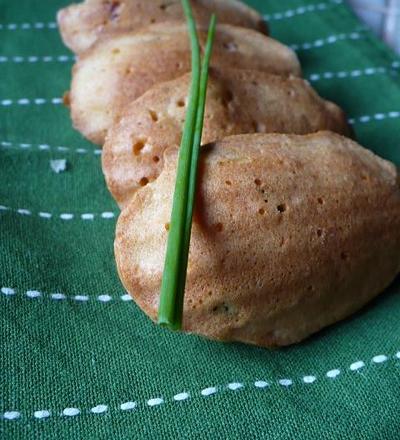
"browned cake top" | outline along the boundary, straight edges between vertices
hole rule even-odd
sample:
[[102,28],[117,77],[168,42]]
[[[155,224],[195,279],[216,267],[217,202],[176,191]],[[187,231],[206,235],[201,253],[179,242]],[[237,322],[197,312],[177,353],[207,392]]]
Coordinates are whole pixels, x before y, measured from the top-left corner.
[[[258,71],[230,69],[218,70],[214,69],[210,72],[202,143],[207,143],[221,139],[228,135],[259,132],[272,132],[304,134],[327,129],[343,134],[350,134],[344,113],[335,104],[321,99],[305,80],[295,77],[283,77]],[[125,206],[135,191],[158,177],[163,167],[163,154],[166,148],[179,146],[186,111],[191,75],[186,74],[178,79],[156,85],[139,98],[127,106],[122,113],[120,121],[110,128],[103,150],[103,169],[108,187],[120,206]]]
[[[325,326],[351,314],[380,292],[393,280],[400,267],[400,188],[396,167],[348,139],[329,132],[303,136],[272,134],[239,135],[227,138],[202,150],[199,183],[192,234],[184,309],[184,329],[216,339],[244,341],[262,346],[283,345],[296,342]],[[156,181],[136,193],[118,221],[115,245],[116,260],[121,279],[138,304],[152,319],[156,318],[176,168],[177,150],[168,150],[164,170]]]
[[[103,143],[106,132],[115,120],[119,118],[124,107],[157,83],[177,78],[191,70],[190,48],[186,25],[165,23],[151,26],[139,33],[125,33],[101,40],[82,56],[74,67],[70,98],[72,119],[76,128],[95,143]],[[253,30],[227,25],[218,25],[211,64],[222,69],[247,67],[245,68],[283,75],[300,75],[300,65],[294,52],[280,43]],[[200,42],[203,48],[206,40],[206,31],[199,31]]]
[[[75,53],[82,53],[95,43],[99,37],[115,32],[136,31],[141,28],[156,23],[160,23],[168,21],[183,21],[184,18],[180,0],[87,0],[78,4],[73,4],[59,11],[57,19],[64,43]],[[250,28],[267,33],[267,28],[262,18],[255,10],[236,0],[193,0],[191,3],[196,20],[198,24],[207,25],[212,11],[217,14],[219,22]]]

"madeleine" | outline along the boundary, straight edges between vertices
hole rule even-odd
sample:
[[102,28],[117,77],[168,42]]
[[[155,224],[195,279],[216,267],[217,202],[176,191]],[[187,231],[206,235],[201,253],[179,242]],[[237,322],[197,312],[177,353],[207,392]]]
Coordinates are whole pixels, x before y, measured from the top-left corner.
[[[321,99],[305,80],[295,77],[283,77],[262,72],[249,70],[227,69],[219,71],[214,69],[210,72],[202,143],[209,143],[233,134],[261,132],[274,132],[300,134],[305,134],[321,130],[329,130],[348,135],[350,131],[343,111],[333,103]],[[139,98],[127,106],[121,114],[121,119],[109,130],[103,150],[102,160],[104,173],[108,187],[121,208],[126,205],[136,190],[157,178],[163,167],[163,154],[165,149],[172,146],[179,147],[184,121],[191,78],[190,73],[174,80],[156,85]]]
[[[97,39],[107,34],[119,32],[134,31],[151,24],[169,21],[184,21],[184,16],[180,0],[87,0],[81,3],[71,5],[59,11],[57,18],[59,27],[64,43],[74,52],[78,54],[82,53],[95,43]],[[255,10],[236,0],[192,0],[193,13],[197,23],[207,26],[212,12],[217,14],[218,22],[250,28],[266,33],[267,27],[262,18]]]
[[[240,341],[265,347],[286,345],[298,342],[320,329],[352,314],[385,289],[400,270],[400,197],[399,176],[394,165],[382,159],[348,139],[329,132],[307,135],[258,134],[232,136],[202,149],[198,188],[190,251],[184,307],[183,329],[213,339],[225,341]],[[156,319],[175,180],[177,157],[177,150],[167,150],[164,168],[158,179],[136,193],[119,218],[115,243],[115,252],[118,270],[123,284],[141,308],[152,320]]]
[[[73,124],[84,136],[96,143],[103,144],[107,130],[120,117],[122,111],[126,105],[136,99],[157,83],[177,78],[191,71],[191,55],[186,24],[163,23],[151,26],[141,32],[120,34],[101,40],[79,58],[73,69],[73,76],[69,98]],[[297,58],[293,51],[280,43],[258,32],[248,29],[227,25],[218,25],[211,64],[222,69],[239,68],[243,67],[287,76],[291,74],[299,76],[301,69]],[[203,48],[206,40],[206,31],[198,31],[200,42]]]

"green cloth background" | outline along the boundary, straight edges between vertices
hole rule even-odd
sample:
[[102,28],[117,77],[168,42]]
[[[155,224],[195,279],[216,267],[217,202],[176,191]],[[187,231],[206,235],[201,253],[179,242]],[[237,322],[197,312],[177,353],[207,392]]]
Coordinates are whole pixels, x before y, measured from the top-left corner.
[[[400,281],[357,315],[324,331],[297,346],[273,351],[237,344],[221,344],[188,335],[170,333],[152,324],[125,295],[117,276],[113,256],[114,217],[119,211],[105,188],[97,149],[72,129],[68,112],[57,100],[70,85],[71,54],[63,46],[54,23],[56,9],[67,4],[68,0],[0,0],[0,308],[1,332],[0,365],[0,439],[320,439],[400,439]],[[322,95],[342,105],[353,122],[361,144],[400,164],[400,117],[399,60],[365,29],[341,1],[319,0],[251,0],[251,4],[269,17],[272,35],[290,45],[296,45],[305,75]],[[58,175],[50,169],[50,159],[67,159],[67,171]],[[121,403],[136,402],[135,409],[122,410]],[[63,415],[65,408],[76,408],[76,416]],[[185,400],[174,400],[174,395],[188,393]],[[208,397],[200,392],[208,388]]]

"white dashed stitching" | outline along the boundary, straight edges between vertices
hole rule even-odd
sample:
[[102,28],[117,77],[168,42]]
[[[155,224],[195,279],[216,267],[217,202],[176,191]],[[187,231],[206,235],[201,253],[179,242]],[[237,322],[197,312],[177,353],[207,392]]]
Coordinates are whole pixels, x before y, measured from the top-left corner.
[[11,99],[4,99],[0,100],[0,105],[2,106],[6,106],[6,107],[14,105],[39,105],[48,104],[59,105],[63,103],[63,99],[58,97],[54,97],[56,98],[49,98],[47,99],[43,98],[27,99],[29,98]]
[[84,213],[80,214],[66,213],[55,214],[47,212],[39,212],[35,213],[30,210],[23,208],[17,208],[15,209],[4,205],[0,205],[0,216],[2,212],[11,212],[16,213],[20,215],[27,216],[38,216],[44,219],[58,219],[62,220],[66,222],[77,219],[87,221],[98,219],[103,219],[108,220],[113,219],[117,216],[114,212],[108,211],[100,213]]
[[313,4],[299,7],[294,9],[264,15],[264,20],[274,21],[278,21],[291,18],[299,15],[303,15],[307,13],[318,11],[324,11],[330,8],[343,3],[343,0],[332,0],[329,2],[322,2],[317,4]]
[[373,121],[379,121],[387,119],[396,119],[400,117],[400,111],[389,111],[391,112],[383,113],[377,113],[370,115],[365,115],[357,117],[349,118],[348,121],[350,124],[361,123],[367,123]]
[[[213,386],[202,389],[194,393],[190,393],[186,391],[175,394],[168,399],[160,396],[156,397],[152,397],[141,402],[131,401],[127,401],[120,404],[117,411],[128,411],[137,410],[140,403],[142,406],[157,407],[172,402],[177,403],[189,400],[196,397],[201,396],[201,398],[208,399],[215,395],[228,391],[238,391],[244,389],[249,389],[253,387],[263,392],[271,387],[270,383],[264,380],[258,380],[250,384],[246,385],[245,383],[237,382],[232,382],[224,386]],[[102,403],[84,410],[77,407],[66,407],[61,411],[37,410],[32,413],[34,418],[39,419],[46,419],[53,416],[60,415],[66,417],[76,417],[83,413],[89,413],[100,416],[105,413],[110,412],[110,407],[106,404]],[[318,381],[327,380],[331,382],[340,375],[340,370],[334,369],[329,371],[319,379],[314,375],[308,375],[300,377],[296,380],[289,378],[278,379],[271,382],[277,385],[288,389],[294,386],[310,386]],[[400,352],[398,352],[392,357],[382,354],[374,356],[371,360],[370,366],[381,364],[388,361],[391,358],[400,360]],[[10,421],[19,419],[23,417],[22,412],[14,410],[10,410],[2,413],[2,418]],[[364,361],[359,360],[351,364],[348,369],[349,374],[356,374],[362,369],[367,368]],[[25,417],[31,417],[28,412]]]
[[77,57],[68,55],[57,55],[49,56],[51,55],[41,56],[32,55],[30,56],[22,56],[17,55],[13,56],[0,56],[0,63],[15,63],[19,64],[24,63],[37,63],[42,62],[46,63],[53,62],[59,62],[63,63],[76,61]]
[[126,293],[116,297],[106,294],[102,294],[94,296],[84,295],[80,294],[67,296],[65,293],[58,292],[54,293],[50,293],[44,292],[37,290],[31,290],[21,291],[17,289],[5,286],[0,288],[1,296],[8,297],[23,297],[31,300],[44,299],[48,299],[53,300],[57,302],[61,302],[67,300],[75,301],[79,303],[94,302],[107,303],[111,303],[117,301],[128,302],[133,300],[130,295]]
[[19,148],[25,150],[29,150],[36,149],[40,151],[51,151],[49,150],[64,152],[70,152],[80,154],[85,154],[89,153],[90,154],[101,155],[102,151],[101,149],[78,148],[76,149],[70,147],[62,146],[53,146],[45,144],[22,143],[7,141],[0,141],[0,146],[3,148]]
[[382,74],[398,74],[399,62],[393,62],[390,68],[384,67],[383,66],[377,67],[371,67],[346,71],[330,72],[330,71],[319,73],[313,73],[308,76],[308,80],[311,82],[315,82],[323,80],[333,79],[356,78],[367,76]]
[[46,23],[42,22],[38,22],[30,23],[24,22],[26,23],[12,23],[0,24],[0,30],[9,30],[13,31],[18,30],[34,30],[53,29],[57,29],[57,23],[55,22],[48,22]]
[[299,44],[294,44],[290,46],[293,50],[297,51],[301,50],[303,51],[321,47],[339,42],[339,41],[352,40],[358,40],[366,38],[358,32],[352,32],[347,34],[342,34],[332,35],[328,37],[324,38],[318,39],[312,42],[307,42]]

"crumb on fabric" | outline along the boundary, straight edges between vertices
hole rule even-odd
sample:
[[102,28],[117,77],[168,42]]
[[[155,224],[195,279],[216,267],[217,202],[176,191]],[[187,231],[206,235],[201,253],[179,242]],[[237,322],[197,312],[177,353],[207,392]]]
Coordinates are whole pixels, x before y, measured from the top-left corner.
[[58,174],[59,173],[66,171],[67,166],[67,162],[66,159],[60,159],[56,160],[50,160],[50,166],[53,171]]

